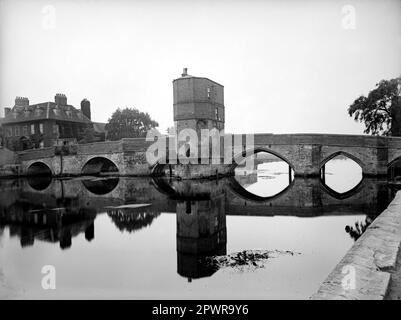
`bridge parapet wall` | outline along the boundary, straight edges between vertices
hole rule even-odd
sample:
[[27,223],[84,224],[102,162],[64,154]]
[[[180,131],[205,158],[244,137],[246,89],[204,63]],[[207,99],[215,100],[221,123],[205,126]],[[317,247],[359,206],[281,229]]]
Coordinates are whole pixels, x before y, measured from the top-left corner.
[[334,134],[255,134],[254,137],[255,144],[282,144],[286,145],[299,144],[307,144],[330,145],[349,146],[372,147],[380,147],[378,146],[387,147],[387,137],[375,136],[370,136]]
[[97,154],[114,153],[118,152],[122,152],[122,144],[121,140],[119,141],[110,141],[100,142],[85,144],[79,144],[78,147],[78,154],[84,155]]
[[47,147],[49,148],[36,149],[32,149],[24,151],[21,151],[17,153],[20,161],[27,161],[36,159],[40,159],[52,157],[55,155],[55,147]]

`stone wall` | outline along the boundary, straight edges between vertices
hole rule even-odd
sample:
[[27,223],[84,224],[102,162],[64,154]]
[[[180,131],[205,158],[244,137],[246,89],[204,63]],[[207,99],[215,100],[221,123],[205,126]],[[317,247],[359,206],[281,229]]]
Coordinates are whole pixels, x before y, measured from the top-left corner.
[[388,292],[392,275],[396,267],[398,254],[401,242],[401,192],[398,192],[395,198],[384,212],[377,218],[374,221],[348,252],[323,283],[316,293],[312,297],[312,299],[333,299],[383,300]]

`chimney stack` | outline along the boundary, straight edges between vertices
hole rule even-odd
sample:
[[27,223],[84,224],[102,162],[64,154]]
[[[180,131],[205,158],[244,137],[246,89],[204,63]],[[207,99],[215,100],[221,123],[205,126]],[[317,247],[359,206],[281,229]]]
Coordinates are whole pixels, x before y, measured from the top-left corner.
[[181,76],[184,77],[188,75],[187,70],[187,68],[183,68],[183,72]]
[[4,116],[6,116],[11,112],[11,108],[7,107],[5,107],[4,110]]
[[55,103],[58,105],[62,106],[66,106],[67,104],[67,98],[65,94],[63,94],[57,93],[55,96]]
[[15,106],[29,106],[29,99],[25,97],[21,97],[17,96],[15,99]]
[[83,99],[81,102],[81,111],[90,121],[91,119],[91,114],[90,101],[86,99]]

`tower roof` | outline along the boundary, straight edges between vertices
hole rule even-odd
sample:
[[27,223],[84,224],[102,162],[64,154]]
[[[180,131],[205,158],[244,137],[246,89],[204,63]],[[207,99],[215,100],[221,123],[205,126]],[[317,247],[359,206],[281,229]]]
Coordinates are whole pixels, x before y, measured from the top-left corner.
[[206,77],[201,77],[193,76],[188,74],[188,68],[183,68],[183,73],[182,73],[180,78],[174,79],[173,82],[177,81],[177,80],[193,78],[191,79],[205,79],[218,85],[222,87],[224,87],[224,86],[217,82]]

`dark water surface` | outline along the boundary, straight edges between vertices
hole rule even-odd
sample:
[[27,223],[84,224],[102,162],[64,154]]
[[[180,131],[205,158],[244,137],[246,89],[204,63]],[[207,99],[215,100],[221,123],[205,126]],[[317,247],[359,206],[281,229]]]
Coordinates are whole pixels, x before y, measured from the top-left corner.
[[[327,166],[325,179],[312,179],[288,178],[288,167],[280,163],[263,163],[253,172],[215,181],[172,181],[161,179],[119,178],[101,178],[87,177],[59,180],[47,178],[35,178],[19,180],[0,180],[0,298],[79,298],[188,299],[204,298],[263,299],[304,299],[312,295],[369,223],[383,210],[392,199],[394,192],[388,189],[386,181],[366,179],[345,160],[340,159]],[[54,266],[56,271],[56,290],[42,289],[42,268],[46,265]],[[332,174],[336,169],[343,169],[341,174]]]

